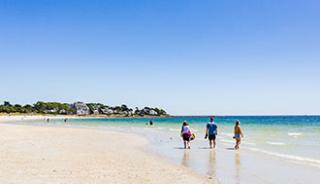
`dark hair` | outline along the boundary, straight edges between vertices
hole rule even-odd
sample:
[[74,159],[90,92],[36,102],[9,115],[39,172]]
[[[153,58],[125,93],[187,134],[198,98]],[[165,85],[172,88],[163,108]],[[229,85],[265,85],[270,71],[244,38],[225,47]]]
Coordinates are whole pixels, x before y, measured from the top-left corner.
[[188,124],[185,120],[183,123],[183,126],[187,126]]
[[210,119],[210,121],[213,121],[215,117],[216,116],[211,116]]
[[239,125],[240,123],[240,121],[238,119],[235,123],[235,125]]

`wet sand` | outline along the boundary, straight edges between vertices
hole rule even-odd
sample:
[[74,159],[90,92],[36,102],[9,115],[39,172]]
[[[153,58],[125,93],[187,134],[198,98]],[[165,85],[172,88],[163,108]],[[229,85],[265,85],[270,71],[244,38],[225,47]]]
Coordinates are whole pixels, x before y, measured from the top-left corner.
[[32,184],[55,183],[79,184],[102,183],[208,183],[215,183],[212,179],[208,179],[194,173],[190,170],[182,166],[178,166],[145,151],[144,147],[147,143],[146,139],[138,136],[124,133],[114,132],[104,130],[69,127],[59,127],[37,126],[6,124],[0,124],[0,183],[24,184],[28,183]]
[[[217,145],[216,149],[209,149],[208,141],[199,136],[195,140],[191,142],[191,149],[183,150],[183,143],[177,132],[159,131],[155,129],[150,132],[152,133],[146,135],[153,144],[148,145],[150,149],[157,154],[164,156],[179,165],[190,168],[199,174],[216,180],[220,183],[225,184],[258,184],[277,184],[288,183],[297,184],[301,183],[316,184],[318,183],[318,174],[320,170],[320,165],[316,163],[310,163],[306,161],[288,157],[285,155],[281,156],[272,154],[267,154],[262,150],[256,148],[252,148],[245,144],[241,146],[240,150],[233,150],[234,142],[231,138],[229,142],[224,142],[224,138],[221,134],[217,139]],[[147,133],[147,130],[142,131]]]

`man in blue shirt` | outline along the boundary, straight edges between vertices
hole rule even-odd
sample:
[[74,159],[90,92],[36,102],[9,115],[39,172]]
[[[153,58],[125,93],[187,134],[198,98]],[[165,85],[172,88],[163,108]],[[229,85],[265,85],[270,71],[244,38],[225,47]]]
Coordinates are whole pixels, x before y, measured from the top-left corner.
[[215,122],[214,121],[214,116],[212,117],[210,117],[210,121],[206,126],[206,132],[205,139],[208,138],[209,140],[210,149],[211,148],[215,148],[216,143],[215,139],[216,141],[217,130],[217,126]]

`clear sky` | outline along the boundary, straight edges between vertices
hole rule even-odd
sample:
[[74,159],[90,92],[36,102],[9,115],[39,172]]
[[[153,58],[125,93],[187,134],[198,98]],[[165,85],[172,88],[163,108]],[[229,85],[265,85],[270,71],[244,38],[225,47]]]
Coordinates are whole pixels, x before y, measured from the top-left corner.
[[14,103],[30,103],[40,100],[70,102],[81,100],[87,102],[100,102],[112,105],[125,104],[133,107],[156,106],[166,109],[169,113],[177,115],[204,114],[236,115],[283,114],[320,114],[320,1],[313,0],[160,0],[28,0],[0,0],[0,56],[1,76],[0,101],[8,100]]

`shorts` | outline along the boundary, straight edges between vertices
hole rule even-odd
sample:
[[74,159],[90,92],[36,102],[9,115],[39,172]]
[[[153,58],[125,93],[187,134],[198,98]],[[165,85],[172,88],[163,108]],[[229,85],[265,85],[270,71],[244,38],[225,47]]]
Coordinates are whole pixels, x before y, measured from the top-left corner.
[[183,140],[186,141],[190,141],[191,135],[186,133],[182,135]]
[[240,134],[235,134],[234,137],[234,139],[240,139],[241,138]]
[[216,135],[209,135],[209,137],[208,137],[210,141],[213,140],[217,139],[216,138]]

